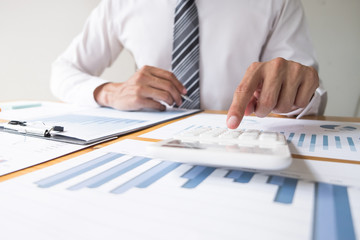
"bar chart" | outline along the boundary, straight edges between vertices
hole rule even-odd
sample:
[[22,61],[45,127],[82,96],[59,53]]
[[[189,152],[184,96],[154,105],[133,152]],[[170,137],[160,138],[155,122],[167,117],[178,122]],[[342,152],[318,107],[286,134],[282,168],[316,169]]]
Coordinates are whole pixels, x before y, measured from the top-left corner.
[[[313,183],[315,190],[307,194],[313,194],[313,202],[306,204],[309,206],[315,206],[312,210],[312,217],[313,221],[312,228],[313,239],[356,239],[349,198],[347,187],[323,183]],[[125,154],[114,152],[109,152],[100,156],[35,182],[36,186],[43,189],[50,188],[60,185],[68,180],[75,179],[83,174],[122,158],[126,157],[127,160],[121,162],[105,170],[87,178],[66,188],[66,191],[79,191],[82,189],[93,189],[100,188],[118,177],[131,171],[144,164],[155,160],[150,158],[141,156],[126,156]],[[110,190],[108,194],[116,195],[120,198],[135,189],[149,189],[167,175],[184,165],[176,162],[159,161],[150,168],[119,185]],[[261,184],[276,186],[276,190],[271,197],[274,204],[278,204],[287,206],[291,208],[297,191],[298,185],[301,180],[286,177],[274,176],[265,176],[265,181]],[[210,178],[215,178],[211,176],[217,169],[212,167],[200,166],[189,166],[186,171],[177,176],[185,180],[181,185],[171,187],[191,190],[195,191]],[[238,186],[250,184],[255,177],[260,174],[254,172],[238,170],[227,170],[223,176],[223,178],[232,180],[228,182],[230,189],[234,190]],[[254,191],[258,187],[254,184]],[[331,231],[328,230],[331,225]]]
[[351,152],[355,153],[360,151],[355,145],[353,137],[346,136],[330,135],[318,134],[296,133],[292,132],[288,133],[282,132],[283,134],[287,136],[287,141],[293,144],[296,148],[301,149],[307,148],[307,151],[312,153],[316,152],[329,151],[342,151]]
[[152,158],[144,153],[148,142],[133,140],[125,140],[35,172],[1,183],[0,194],[2,198],[0,209],[2,216],[2,235],[21,238],[32,236],[37,239],[124,239],[285,239],[312,239],[316,240],[329,239],[357,239],[360,225],[360,189],[344,185],[304,180],[291,175],[278,175],[274,173],[256,172],[245,169],[225,169],[185,164]]

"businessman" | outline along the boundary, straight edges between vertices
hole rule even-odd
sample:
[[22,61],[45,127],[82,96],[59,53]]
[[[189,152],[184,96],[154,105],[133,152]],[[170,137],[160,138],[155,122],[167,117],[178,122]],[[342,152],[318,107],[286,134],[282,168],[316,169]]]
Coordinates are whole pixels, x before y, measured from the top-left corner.
[[[322,114],[326,103],[326,92],[321,88],[317,70],[317,64],[309,37],[302,6],[300,0],[260,0],[254,1],[232,0],[152,0],[146,1],[136,0],[103,0],[89,17],[82,32],[77,36],[68,48],[53,64],[51,86],[53,93],[64,101],[97,106],[107,106],[121,110],[139,110],[147,108],[165,110],[163,103],[188,108],[217,109],[228,109],[227,125],[230,129],[238,127],[244,115],[255,114],[261,118],[272,112],[291,115]],[[124,82],[110,82],[99,77],[105,69],[111,65],[125,47],[134,57],[138,70],[131,78]]]

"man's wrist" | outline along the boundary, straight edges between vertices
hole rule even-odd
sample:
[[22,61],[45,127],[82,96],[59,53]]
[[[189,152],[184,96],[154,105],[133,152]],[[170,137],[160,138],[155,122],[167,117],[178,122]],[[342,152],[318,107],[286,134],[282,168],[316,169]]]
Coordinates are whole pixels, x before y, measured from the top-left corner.
[[111,88],[111,84],[113,83],[105,83],[97,87],[94,91],[94,98],[97,103],[101,106],[109,106],[110,104],[109,97],[109,93]]

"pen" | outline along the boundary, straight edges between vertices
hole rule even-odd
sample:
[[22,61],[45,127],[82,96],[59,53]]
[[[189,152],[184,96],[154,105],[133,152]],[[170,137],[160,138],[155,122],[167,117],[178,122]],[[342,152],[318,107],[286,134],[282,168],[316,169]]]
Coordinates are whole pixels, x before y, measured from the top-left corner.
[[188,101],[193,102],[193,100],[188,97],[189,96],[183,95],[181,93],[181,97]]
[[27,104],[10,105],[8,105],[0,106],[0,112],[6,110],[13,110],[29,108],[38,107],[42,106],[42,104],[40,103],[29,103]]

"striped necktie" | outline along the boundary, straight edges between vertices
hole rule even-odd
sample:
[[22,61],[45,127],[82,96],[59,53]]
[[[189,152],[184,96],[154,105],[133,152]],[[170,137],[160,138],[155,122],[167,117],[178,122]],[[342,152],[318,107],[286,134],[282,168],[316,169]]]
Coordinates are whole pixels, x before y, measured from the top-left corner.
[[199,71],[199,25],[197,9],[195,2],[195,0],[179,0],[175,10],[174,31],[174,38],[172,58],[172,70],[175,75],[183,84],[188,91],[187,96],[193,101],[183,99],[183,103],[178,107],[191,109],[200,107]]

